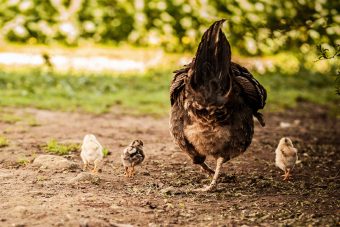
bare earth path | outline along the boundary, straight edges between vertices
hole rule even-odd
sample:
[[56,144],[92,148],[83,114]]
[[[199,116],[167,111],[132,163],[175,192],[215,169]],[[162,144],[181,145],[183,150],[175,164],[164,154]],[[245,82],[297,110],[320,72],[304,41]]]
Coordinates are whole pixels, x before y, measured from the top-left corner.
[[[325,226],[335,226],[340,224],[340,185],[339,120],[329,117],[324,109],[305,104],[298,110],[291,110],[284,113],[266,114],[267,127],[261,129],[257,123],[253,142],[247,152],[225,164],[217,193],[188,193],[188,189],[201,187],[210,182],[209,178],[196,167],[173,143],[168,131],[168,118],[160,118],[122,116],[118,114],[108,114],[97,116],[78,113],[66,113],[29,109],[5,109],[16,115],[35,117],[40,125],[32,127],[23,120],[13,123],[0,122],[0,131],[10,140],[10,145],[0,149],[0,226],[119,226],[123,224],[130,224],[136,226],[229,226],[245,224],[250,226],[259,225],[270,226],[283,224]],[[23,165],[19,161],[25,159],[32,160],[39,155],[45,153],[40,147],[53,137],[62,142],[80,143],[86,133],[94,133],[101,143],[111,151],[111,155],[106,156],[102,173],[98,174],[99,179],[75,183],[68,182],[82,171],[80,167],[71,171],[54,171],[46,169],[38,169],[31,164]],[[298,149],[301,162],[296,166],[292,180],[288,182],[282,182],[281,173],[274,165],[274,151],[278,141],[283,136],[290,136]],[[120,161],[120,153],[132,139],[143,139],[145,146],[146,160],[142,166],[137,169],[137,175],[132,179],[125,179]],[[81,164],[79,153],[71,153],[67,158]],[[280,127],[280,122],[290,123],[288,128]]]

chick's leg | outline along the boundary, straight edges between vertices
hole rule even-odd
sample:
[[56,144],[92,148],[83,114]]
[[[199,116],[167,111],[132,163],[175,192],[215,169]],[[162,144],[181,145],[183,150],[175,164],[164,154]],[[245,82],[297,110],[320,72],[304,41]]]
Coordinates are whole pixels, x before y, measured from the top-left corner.
[[224,161],[224,158],[223,157],[219,157],[217,160],[216,169],[214,174],[213,179],[209,186],[206,187],[202,189],[198,189],[198,191],[208,192],[212,191],[216,188],[217,182],[221,169],[222,165]]
[[134,166],[132,166],[131,171],[131,177],[135,175],[135,171]]
[[125,170],[124,175],[126,177],[128,177],[129,171],[129,167],[125,166]]
[[88,166],[88,163],[85,161],[84,160],[83,171],[86,171]]
[[128,171],[128,176],[130,179],[133,175],[134,168],[135,167],[131,166]]
[[290,173],[290,169],[288,169],[284,172],[286,173],[282,176],[284,176],[283,180],[288,180],[291,174]]
[[132,168],[130,165],[129,167],[125,167],[125,171],[124,176],[129,178],[132,177]]
[[98,173],[98,169],[100,161],[100,159],[99,161],[98,159],[94,161],[94,170],[93,168],[92,172],[97,173]]

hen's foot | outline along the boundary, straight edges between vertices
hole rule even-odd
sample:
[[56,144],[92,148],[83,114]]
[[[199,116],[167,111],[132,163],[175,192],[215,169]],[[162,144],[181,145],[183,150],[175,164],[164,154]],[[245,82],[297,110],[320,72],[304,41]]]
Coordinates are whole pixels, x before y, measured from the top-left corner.
[[212,192],[215,188],[216,190],[217,182],[221,169],[222,165],[224,161],[224,159],[223,157],[219,157],[217,160],[216,169],[214,173],[213,179],[209,186],[203,188],[201,189],[197,189],[193,191],[200,192]]
[[216,188],[216,184],[211,184],[202,188],[192,190],[194,191],[192,192],[213,192]]

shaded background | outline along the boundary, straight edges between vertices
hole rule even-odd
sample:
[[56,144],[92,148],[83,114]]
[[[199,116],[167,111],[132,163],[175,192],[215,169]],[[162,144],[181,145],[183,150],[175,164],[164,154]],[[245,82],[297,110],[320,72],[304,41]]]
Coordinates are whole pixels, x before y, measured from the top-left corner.
[[339,86],[337,76],[340,26],[339,2],[323,0],[310,1],[302,0],[275,1],[271,0],[252,1],[248,0],[211,1],[207,0],[166,0],[152,1],[136,0],[132,1],[122,0],[50,0],[46,1],[32,0],[1,0],[0,7],[0,64],[2,68],[0,76],[1,98],[0,105],[31,106],[50,109],[73,110],[79,109],[98,113],[108,111],[115,105],[136,113],[165,114],[168,108],[168,85],[172,77],[171,72],[183,64],[188,63],[196,48],[203,33],[213,21],[223,18],[227,19],[224,30],[232,46],[234,60],[248,67],[269,91],[268,110],[277,110],[295,105],[298,100],[333,106],[339,100],[335,93]]
[[1,20],[0,25],[2,38],[11,41],[33,44],[41,43],[46,44],[61,43],[69,45],[75,45],[89,42],[111,44],[126,43],[145,46],[149,45],[161,47],[169,51],[191,50],[196,47],[201,36],[208,26],[215,20],[225,17],[229,22],[225,28],[229,38],[235,48],[243,54],[270,54],[285,50],[302,52],[304,54],[313,50],[317,44],[328,43],[324,46],[329,48],[339,42],[339,26],[340,18],[338,10],[340,5],[337,1],[318,0],[314,1],[298,0],[277,1],[269,0],[256,1],[240,0],[218,1],[200,0],[162,0],[152,1],[136,0],[132,1],[124,0],[72,0],[68,1],[56,0],[43,1],[35,0],[12,0],[2,1],[0,10]]

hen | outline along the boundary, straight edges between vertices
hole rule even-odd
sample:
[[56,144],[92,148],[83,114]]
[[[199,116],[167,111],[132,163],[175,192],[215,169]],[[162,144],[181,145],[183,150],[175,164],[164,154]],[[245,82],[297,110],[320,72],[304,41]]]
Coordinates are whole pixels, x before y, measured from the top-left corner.
[[81,157],[83,161],[84,165],[83,170],[86,171],[87,167],[90,163],[94,163],[94,167],[93,172],[97,172],[100,162],[103,158],[103,148],[94,135],[90,134],[89,134],[84,137],[82,146],[81,147]]
[[140,140],[134,140],[128,147],[124,149],[123,153],[121,156],[122,162],[125,169],[125,176],[130,177],[132,177],[134,174],[134,167],[141,164],[143,161],[145,157],[143,150],[143,142]]
[[[216,186],[222,164],[244,152],[251,143],[254,131],[253,115],[257,118],[262,126],[265,124],[262,115],[257,111],[264,108],[267,94],[266,91],[250,73],[247,69],[231,61],[231,51],[229,43],[221,29],[222,25],[225,20],[221,20],[214,23],[204,34],[198,48],[196,54],[191,63],[176,71],[170,89],[171,108],[170,119],[170,132],[181,149],[186,152],[193,161],[194,164],[198,164],[206,171],[214,177],[210,185],[200,190],[205,191],[212,191]],[[217,161],[215,172],[205,163],[206,156],[213,156]]]
[[276,153],[275,162],[276,166],[278,167],[286,173],[283,176],[283,180],[288,180],[291,174],[291,171],[294,167],[297,160],[297,150],[293,145],[291,140],[287,137],[283,137],[280,141],[278,146],[275,152]]

